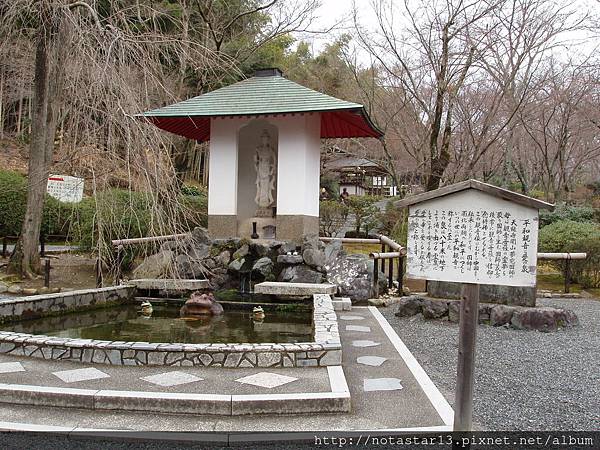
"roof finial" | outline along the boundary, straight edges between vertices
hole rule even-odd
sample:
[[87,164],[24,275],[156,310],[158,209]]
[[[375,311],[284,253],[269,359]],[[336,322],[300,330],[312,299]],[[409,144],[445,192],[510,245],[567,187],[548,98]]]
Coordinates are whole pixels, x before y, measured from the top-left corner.
[[283,72],[278,68],[262,68],[264,69],[259,69],[255,71],[254,76],[257,77],[281,76],[283,76]]

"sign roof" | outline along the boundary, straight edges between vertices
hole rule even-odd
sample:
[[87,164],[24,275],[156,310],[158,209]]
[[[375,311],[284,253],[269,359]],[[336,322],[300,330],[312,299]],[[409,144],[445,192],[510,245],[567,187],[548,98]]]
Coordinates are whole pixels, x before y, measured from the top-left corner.
[[395,207],[405,207],[448,195],[469,189],[475,189],[490,195],[536,209],[546,209],[553,210],[555,205],[539,200],[482,182],[472,179],[443,187],[439,189],[419,194],[405,198],[394,203]]

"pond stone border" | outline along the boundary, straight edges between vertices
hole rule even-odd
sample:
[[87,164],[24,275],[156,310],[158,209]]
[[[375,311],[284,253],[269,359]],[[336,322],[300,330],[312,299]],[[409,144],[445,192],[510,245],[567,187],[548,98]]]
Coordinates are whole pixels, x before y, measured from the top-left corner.
[[[314,342],[292,344],[288,343],[278,344],[270,343],[248,344],[190,344],[106,341],[86,339],[71,339],[4,331],[0,331],[0,353],[46,359],[117,365],[196,366],[207,367],[259,367],[263,368],[286,367],[315,367],[341,365],[342,352],[336,315],[331,297],[327,294],[314,294],[313,299],[313,322],[315,333]],[[45,311],[51,314],[88,308],[100,304],[114,301],[123,302],[129,300],[133,288],[128,285],[107,288],[95,289],[22,298],[0,303],[0,320],[15,320],[43,316]]]

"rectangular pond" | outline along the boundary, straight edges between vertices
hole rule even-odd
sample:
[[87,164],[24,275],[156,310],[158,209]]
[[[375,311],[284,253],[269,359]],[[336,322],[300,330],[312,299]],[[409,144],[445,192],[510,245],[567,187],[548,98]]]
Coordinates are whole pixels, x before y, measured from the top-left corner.
[[207,343],[292,343],[313,341],[312,311],[267,311],[264,319],[256,321],[251,311],[233,310],[225,310],[224,315],[196,319],[180,318],[180,306],[162,305],[154,305],[152,315],[148,317],[141,314],[138,303],[120,306],[10,323],[3,325],[1,330],[74,339],[88,339],[112,341],[131,341],[198,344]]

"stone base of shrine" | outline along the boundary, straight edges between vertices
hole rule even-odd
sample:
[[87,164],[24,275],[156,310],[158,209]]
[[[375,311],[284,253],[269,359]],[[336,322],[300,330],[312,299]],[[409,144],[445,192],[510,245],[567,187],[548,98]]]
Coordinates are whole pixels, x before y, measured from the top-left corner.
[[285,240],[301,242],[303,237],[310,234],[319,234],[319,217],[300,215],[277,215],[276,220],[276,238],[279,240]]
[[[525,287],[494,285],[480,285],[480,302],[503,304],[517,306],[527,306],[531,307],[536,305],[536,287]],[[461,283],[428,280],[427,285],[427,291],[430,296],[440,298],[461,299]]]
[[235,237],[237,237],[238,220],[236,215],[208,215],[208,231],[210,236],[214,239],[225,239]]

